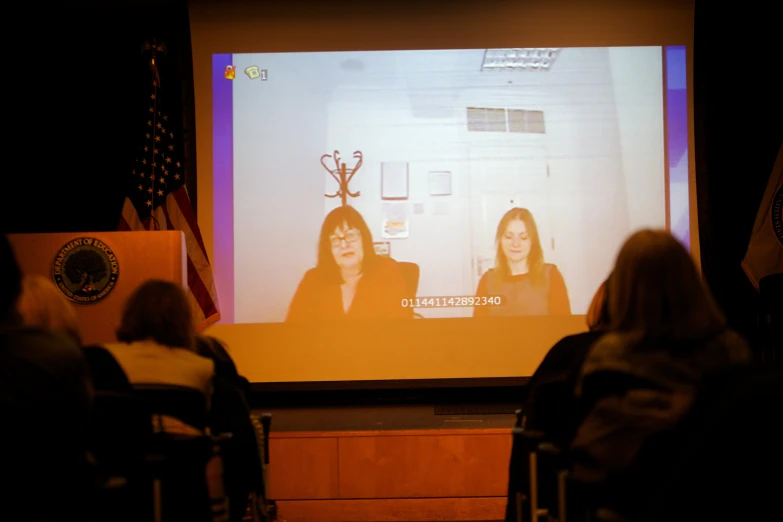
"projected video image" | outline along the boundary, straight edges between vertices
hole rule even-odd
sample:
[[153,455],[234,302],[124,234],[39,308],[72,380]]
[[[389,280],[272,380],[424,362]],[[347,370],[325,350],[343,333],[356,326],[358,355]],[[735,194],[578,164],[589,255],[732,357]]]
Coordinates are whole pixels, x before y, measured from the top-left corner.
[[[535,316],[584,314],[597,287],[607,276],[620,245],[629,234],[642,227],[669,228],[687,241],[687,141],[667,144],[664,114],[672,90],[667,90],[667,63],[679,57],[658,46],[615,48],[502,49],[213,55],[215,206],[216,278],[231,282],[231,323],[260,323],[392,319],[467,318],[489,316]],[[683,49],[681,89],[685,93]]]

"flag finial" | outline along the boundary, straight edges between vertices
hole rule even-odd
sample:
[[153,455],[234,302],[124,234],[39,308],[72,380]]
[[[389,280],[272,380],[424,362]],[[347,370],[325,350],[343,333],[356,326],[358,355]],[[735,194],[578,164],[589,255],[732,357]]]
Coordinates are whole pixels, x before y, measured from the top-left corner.
[[150,66],[158,86],[160,85],[160,79],[156,60],[158,52],[164,55],[168,52],[167,51],[165,43],[154,38],[143,43],[141,50],[142,54],[149,53],[150,55]]

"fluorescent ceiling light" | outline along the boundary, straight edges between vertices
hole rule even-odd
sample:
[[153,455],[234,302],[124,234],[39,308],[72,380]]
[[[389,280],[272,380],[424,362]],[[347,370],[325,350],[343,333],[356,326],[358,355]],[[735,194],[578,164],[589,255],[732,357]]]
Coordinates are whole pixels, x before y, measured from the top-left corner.
[[511,48],[507,49],[486,49],[482,66],[482,71],[491,70],[520,70],[543,71],[550,70],[561,49],[557,48]]

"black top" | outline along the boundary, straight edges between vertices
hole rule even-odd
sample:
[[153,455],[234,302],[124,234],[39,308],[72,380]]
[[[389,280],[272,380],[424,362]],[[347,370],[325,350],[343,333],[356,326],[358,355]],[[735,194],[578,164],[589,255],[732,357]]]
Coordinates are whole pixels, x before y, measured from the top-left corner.
[[101,391],[130,392],[132,387],[124,371],[111,353],[100,345],[91,345],[83,347],[83,352],[89,368],[94,388]]
[[546,433],[551,441],[569,441],[578,420],[579,412],[574,411],[578,402],[575,394],[575,390],[582,366],[591,347],[605,332],[593,331],[568,336],[562,339],[551,348],[528,383],[528,396],[524,407],[525,423],[526,428]]
[[213,360],[215,368],[215,374],[237,388],[243,395],[245,400],[249,403],[250,399],[250,388],[249,381],[244,377],[240,375],[233,360],[221,342],[212,337],[206,336],[198,336],[196,339],[196,354],[209,358]]
[[[551,348],[528,383],[528,395],[523,409],[525,430],[542,432],[546,441],[551,442],[560,447],[567,447],[571,440],[584,414],[581,403],[575,395],[576,386],[581,372],[581,368],[592,346],[605,332],[595,331],[568,336],[562,339]],[[526,441],[515,438],[510,459],[508,498],[505,521],[516,522],[516,492],[529,492],[529,482],[528,453],[532,448],[525,447]],[[554,506],[556,502],[556,491],[546,487],[549,483],[544,481],[539,484],[539,495],[546,505]]]
[[[4,492],[14,499],[11,507],[22,509],[31,519],[64,520],[80,518],[86,497],[90,489],[91,472],[87,454],[87,446],[92,394],[87,367],[79,347],[66,335],[36,328],[8,327],[0,331],[0,416],[3,422],[1,442],[5,449],[1,467],[5,476],[11,479],[9,488]],[[41,502],[41,492],[46,496],[46,502]],[[8,519],[16,519],[13,514]]]

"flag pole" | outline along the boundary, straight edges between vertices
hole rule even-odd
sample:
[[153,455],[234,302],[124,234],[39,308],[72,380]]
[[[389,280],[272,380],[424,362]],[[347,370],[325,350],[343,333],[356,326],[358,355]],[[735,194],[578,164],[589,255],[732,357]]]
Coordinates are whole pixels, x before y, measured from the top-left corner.
[[[142,46],[141,53],[145,54],[149,53],[149,64],[153,79],[152,99],[153,105],[152,115],[153,117],[153,133],[157,134],[157,119],[158,115],[157,104],[157,97],[160,86],[160,75],[156,59],[158,52],[166,55],[166,47],[164,42],[159,42],[154,37],[150,40],[145,42]],[[149,228],[150,232],[154,229],[156,221],[154,214],[155,206],[155,159],[153,154],[152,162],[151,185],[152,190],[151,197],[152,205],[150,211]]]

